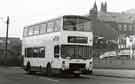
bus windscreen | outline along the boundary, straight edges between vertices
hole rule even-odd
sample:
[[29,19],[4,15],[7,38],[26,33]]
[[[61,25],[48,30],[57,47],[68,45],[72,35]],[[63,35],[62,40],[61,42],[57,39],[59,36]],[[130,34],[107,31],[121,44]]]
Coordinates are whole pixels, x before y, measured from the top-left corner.
[[64,17],[63,22],[63,30],[72,31],[80,31],[91,32],[92,31],[90,25],[91,25],[90,20],[86,19],[87,18],[73,17]]

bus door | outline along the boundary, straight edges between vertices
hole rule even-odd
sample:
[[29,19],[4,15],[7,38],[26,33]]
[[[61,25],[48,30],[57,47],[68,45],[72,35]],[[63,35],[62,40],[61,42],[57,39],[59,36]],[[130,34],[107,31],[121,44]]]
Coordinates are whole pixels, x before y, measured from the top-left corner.
[[55,47],[54,45],[54,58],[52,66],[56,67],[55,68],[60,66],[60,45],[56,45]]

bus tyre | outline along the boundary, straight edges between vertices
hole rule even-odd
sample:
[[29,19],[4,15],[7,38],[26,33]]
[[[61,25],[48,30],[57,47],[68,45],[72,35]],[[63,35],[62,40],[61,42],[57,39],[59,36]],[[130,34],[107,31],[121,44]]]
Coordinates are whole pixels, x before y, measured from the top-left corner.
[[74,74],[74,77],[80,77],[80,74]]
[[90,74],[90,75],[94,73],[93,72],[92,70],[87,73]]
[[26,70],[28,74],[32,74],[36,72],[32,71],[31,70],[31,66],[29,62],[26,67]]
[[80,74],[78,73],[73,75],[75,76],[73,77],[80,77]]
[[46,72],[47,76],[51,76],[52,75],[52,71],[51,64],[47,64]]

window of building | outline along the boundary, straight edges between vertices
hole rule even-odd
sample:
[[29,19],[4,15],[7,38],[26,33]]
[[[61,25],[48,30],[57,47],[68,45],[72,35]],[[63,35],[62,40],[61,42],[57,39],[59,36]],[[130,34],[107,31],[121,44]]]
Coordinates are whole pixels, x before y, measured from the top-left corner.
[[127,24],[124,24],[124,28],[127,28]]
[[44,23],[45,24],[41,24],[40,30],[40,34],[42,34],[46,32],[46,24]]
[[124,45],[126,49],[126,44],[124,44]]
[[39,34],[40,29],[39,31],[40,27],[40,26],[34,26],[33,28],[34,32],[34,36],[35,35]]
[[121,48],[124,48],[124,45],[121,45]]
[[119,31],[122,31],[122,25],[120,23],[118,26]]
[[49,22],[47,25],[47,32],[53,32],[54,27],[53,29],[54,26],[54,23],[53,22]]
[[119,31],[122,31],[122,29],[123,28],[119,27]]
[[122,25],[120,24],[117,26],[120,28],[122,28]]
[[0,40],[0,43],[4,43],[4,40]]
[[121,48],[120,44],[119,46],[118,44],[118,48]]
[[129,31],[132,31],[132,25],[129,25]]
[[127,25],[125,23],[124,27],[124,31],[127,31]]

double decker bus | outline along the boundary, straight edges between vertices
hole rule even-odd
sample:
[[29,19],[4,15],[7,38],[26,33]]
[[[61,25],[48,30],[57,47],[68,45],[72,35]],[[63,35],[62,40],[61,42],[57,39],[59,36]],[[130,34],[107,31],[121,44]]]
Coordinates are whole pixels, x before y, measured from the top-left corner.
[[70,73],[76,75],[74,76],[78,76],[81,74],[88,72],[88,73],[92,73],[93,65],[92,49],[93,45],[93,33],[91,27],[91,22],[88,18],[88,17],[72,15],[67,15],[47,21],[31,25],[24,27],[24,30],[22,44],[22,54],[24,58],[24,63],[23,61],[24,68],[28,73],[37,72],[44,72],[48,74],[46,75],[50,75],[53,73]]

